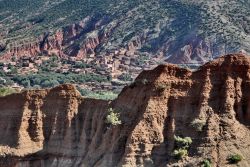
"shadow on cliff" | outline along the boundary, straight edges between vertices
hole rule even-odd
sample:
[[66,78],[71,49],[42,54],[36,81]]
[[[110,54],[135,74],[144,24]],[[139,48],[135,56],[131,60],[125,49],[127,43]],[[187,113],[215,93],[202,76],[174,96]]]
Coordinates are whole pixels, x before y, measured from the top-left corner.
[[25,103],[26,101],[25,94],[13,94],[6,97],[0,97],[1,114],[0,121],[0,129],[4,130],[1,132],[2,137],[0,139],[0,145],[5,146],[14,147],[12,148],[18,147],[19,143],[19,132],[24,114]]

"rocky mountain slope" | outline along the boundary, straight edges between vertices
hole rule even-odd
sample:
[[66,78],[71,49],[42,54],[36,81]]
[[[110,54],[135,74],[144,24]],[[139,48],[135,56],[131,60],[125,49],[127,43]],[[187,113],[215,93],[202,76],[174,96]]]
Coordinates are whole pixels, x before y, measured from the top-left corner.
[[[125,87],[117,99],[113,101],[105,101],[82,98],[72,85],[63,85],[52,89],[42,90],[30,90],[19,94],[15,94],[0,98],[0,130],[1,134],[0,143],[0,166],[4,167],[21,166],[56,166],[138,166],[200,166],[204,160],[210,159],[213,166],[221,167],[226,166],[237,166],[228,162],[227,157],[233,154],[240,154],[244,158],[237,164],[242,167],[248,167],[250,163],[249,147],[250,133],[249,125],[250,58],[243,55],[228,55],[206,64],[194,72],[171,65],[161,65],[153,70],[142,72],[131,86]],[[173,153],[177,146],[175,136],[190,137],[192,141],[187,149],[189,155],[181,159],[173,158]],[[106,117],[110,108],[120,113],[121,124],[114,126],[106,123]]]
[[13,56],[32,56],[40,54],[54,54],[64,57],[72,56],[81,59],[92,54],[102,56],[118,51],[127,52],[127,54],[143,55],[147,54],[152,55],[158,55],[161,62],[165,60],[172,63],[196,63],[201,64],[218,56],[227,53],[237,52],[243,49],[249,52],[250,34],[250,23],[249,12],[250,2],[247,0],[221,0],[217,1],[211,0],[204,0],[200,1],[196,0],[189,1],[183,0],[157,0],[153,1],[149,0],[142,1],[138,0],[124,0],[120,1],[112,0],[96,0],[92,1],[86,0],[38,0],[34,1],[26,0],[15,0],[11,2],[7,0],[0,0],[0,52],[3,58],[7,59]]

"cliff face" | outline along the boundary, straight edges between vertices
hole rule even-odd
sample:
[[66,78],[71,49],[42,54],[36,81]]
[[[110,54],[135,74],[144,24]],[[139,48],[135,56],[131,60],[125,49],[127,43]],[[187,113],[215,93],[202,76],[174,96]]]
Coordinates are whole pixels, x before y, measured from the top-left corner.
[[[250,98],[249,94],[250,88],[250,59],[242,55],[228,55],[206,64],[194,72],[171,65],[161,65],[153,70],[142,72],[131,86],[125,87],[117,99],[112,102],[82,98],[72,85],[64,85],[48,90],[29,91],[0,98],[1,111],[0,116],[1,127],[0,150],[0,166],[6,167],[19,166],[53,166],[57,167],[62,166],[158,166],[199,166],[204,159],[211,159],[213,166],[228,166],[227,156],[238,153],[245,158],[238,165],[245,167],[250,166],[250,148],[249,144],[250,136],[250,113],[249,106]],[[190,146],[188,157],[177,161],[172,155],[175,145],[174,136],[192,137],[193,142]],[[119,112],[122,124],[115,126],[108,125],[105,120],[109,107]],[[199,120],[203,122],[203,127],[199,130],[193,124]]]

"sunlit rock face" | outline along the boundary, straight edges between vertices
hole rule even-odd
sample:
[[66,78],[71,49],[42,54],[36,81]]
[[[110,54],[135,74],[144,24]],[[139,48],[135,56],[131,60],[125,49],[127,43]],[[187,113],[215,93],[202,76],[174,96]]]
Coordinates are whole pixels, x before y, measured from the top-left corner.
[[[143,71],[131,85],[124,88],[118,98],[113,101],[106,101],[91,99],[86,99],[80,96],[79,92],[71,85],[62,85],[48,90],[30,90],[0,98],[0,166],[7,167],[16,167],[49,166],[53,167],[70,166],[152,166],[198,166],[205,159],[210,159],[214,166],[228,166],[227,157],[232,154],[241,154],[244,158],[238,165],[246,167],[250,165],[249,145],[250,135],[249,127],[250,77],[250,59],[246,56],[238,54],[224,56],[206,64],[196,71],[191,71],[172,65],[161,65],[150,71]],[[180,160],[173,157],[173,152],[176,146],[174,136],[190,137],[193,141],[188,150],[188,156]],[[114,126],[105,121],[110,108],[120,113],[121,124]],[[198,120],[202,126],[195,126]]]

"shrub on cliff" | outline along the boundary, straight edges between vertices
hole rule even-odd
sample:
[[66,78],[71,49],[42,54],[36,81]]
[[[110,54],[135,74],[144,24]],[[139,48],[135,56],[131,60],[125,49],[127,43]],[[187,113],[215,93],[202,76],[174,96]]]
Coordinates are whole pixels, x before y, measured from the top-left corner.
[[242,160],[244,158],[239,154],[232,154],[234,155],[230,155],[227,160],[230,162],[228,163],[235,164],[236,164]]
[[188,156],[188,151],[185,149],[181,149],[183,148],[174,150],[173,154],[174,156],[175,157],[179,159],[181,159],[187,156]]
[[114,126],[122,124],[121,120],[120,119],[120,114],[116,112],[111,108],[110,108],[108,112],[108,116],[107,114],[105,122],[109,124],[114,125]]
[[203,128],[206,124],[206,120],[200,119],[195,119],[191,122],[191,126],[197,130],[197,131],[201,132],[203,129]]
[[206,159],[202,161],[202,167],[212,167],[211,161],[212,160]]
[[173,152],[173,156],[176,158],[181,159],[187,156],[188,156],[188,149],[192,142],[192,140],[190,137],[186,137],[184,138],[178,136],[174,136],[175,142],[175,150]]
[[189,137],[187,137],[183,138],[178,136],[174,136],[176,147],[181,148],[185,148],[185,149],[189,148],[190,144],[192,144],[192,139]]

